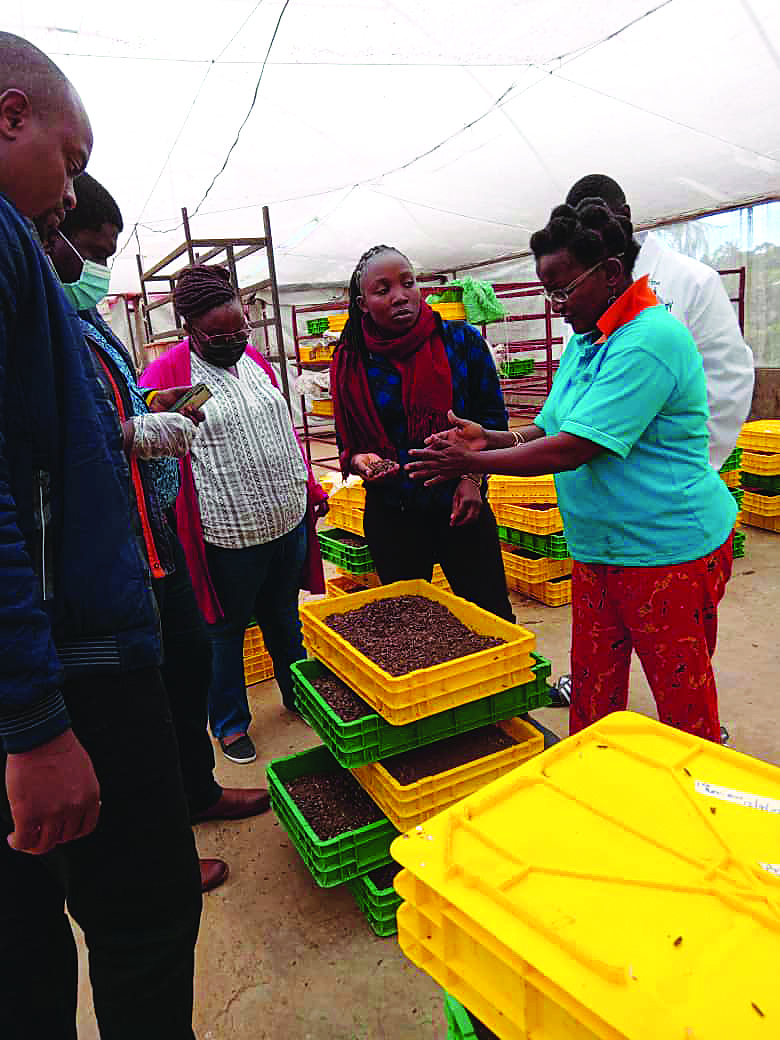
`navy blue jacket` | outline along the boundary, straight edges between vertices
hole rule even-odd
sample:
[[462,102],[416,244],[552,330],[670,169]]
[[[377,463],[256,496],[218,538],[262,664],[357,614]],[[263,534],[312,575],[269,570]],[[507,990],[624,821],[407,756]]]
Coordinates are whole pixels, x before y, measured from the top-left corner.
[[24,751],[44,743],[68,728],[68,714],[59,688],[63,678],[106,672],[106,696],[111,697],[111,674],[160,662],[159,628],[148,572],[133,533],[128,473],[117,418],[95,378],[76,319],[51,268],[15,208],[0,195],[0,738],[8,752]]

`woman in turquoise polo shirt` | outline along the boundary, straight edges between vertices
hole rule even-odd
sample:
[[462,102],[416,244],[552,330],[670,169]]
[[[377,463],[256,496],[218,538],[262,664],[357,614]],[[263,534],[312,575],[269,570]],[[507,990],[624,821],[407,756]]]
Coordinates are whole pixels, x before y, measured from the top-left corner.
[[530,238],[539,277],[555,313],[571,324],[574,334],[565,351],[548,400],[533,424],[512,432],[487,430],[451,415],[454,429],[430,438],[407,467],[415,478],[435,482],[466,471],[528,476],[553,473],[568,543],[575,562],[572,583],[572,679],[570,727],[572,734],[610,712],[627,707],[630,657],[636,649],[663,722],[717,742],[721,736],[712,663],[717,631],[717,607],[731,572],[736,503],[708,461],[706,381],[700,356],[687,329],[658,303],[645,278],[632,282],[631,273],[638,250],[629,219],[612,213],[601,199],[585,199],[575,209],[565,205],[554,208],[547,226]]

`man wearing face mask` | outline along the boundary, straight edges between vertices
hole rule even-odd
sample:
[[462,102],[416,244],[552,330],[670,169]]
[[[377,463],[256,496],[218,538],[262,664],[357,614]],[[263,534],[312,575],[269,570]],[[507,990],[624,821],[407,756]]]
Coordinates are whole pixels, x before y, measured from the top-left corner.
[[225,268],[194,265],[179,274],[173,301],[189,336],[152,364],[143,374],[143,385],[161,388],[174,382],[204,382],[213,395],[206,405],[208,417],[181,468],[182,490],[177,501],[177,521],[199,606],[209,626],[213,655],[213,674],[209,697],[210,725],[227,759],[243,764],[255,760],[256,752],[248,730],[251,720],[244,681],[243,644],[246,627],[253,615],[262,630],[285,706],[296,710],[289,665],[304,655],[298,611],[298,588],[324,592],[322,565],[314,529],[315,517],[327,509],[326,494],[315,481],[298,445],[287,405],[264,358],[249,345],[249,330],[240,300]]
[[[214,755],[207,731],[207,701],[211,670],[210,644],[195,600],[183,551],[175,531],[173,507],[180,485],[177,459],[188,454],[197,426],[187,416],[164,410],[188,388],[179,386],[151,393],[138,388],[132,358],[95,309],[107,292],[110,273],[107,263],[114,253],[123,222],[116,202],[102,185],[85,172],[74,183],[76,206],[55,232],[41,225],[37,229],[70,302],[78,311],[82,332],[107,396],[112,400],[122,422],[136,502],[140,541],[155,579],[153,585],[160,613],[164,651],[161,673],[168,693],[179,746],[183,779],[192,819],[242,819],[266,811],[270,804],[266,789],[222,789],[214,779]],[[200,859],[202,891],[208,891],[225,881],[229,869],[222,860]],[[197,423],[204,417],[198,411],[192,415]]]

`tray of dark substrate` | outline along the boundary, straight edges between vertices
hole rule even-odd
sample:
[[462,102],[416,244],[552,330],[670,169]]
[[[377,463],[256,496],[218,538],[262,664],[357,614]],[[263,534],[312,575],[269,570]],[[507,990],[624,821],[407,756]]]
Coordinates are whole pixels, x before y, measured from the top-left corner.
[[341,768],[327,749],[320,746],[301,753],[272,761],[266,768],[272,808],[320,887],[331,887],[350,880],[388,862],[390,844],[398,832],[355,782],[351,773]]
[[[301,608],[303,636],[311,655],[323,663],[392,725],[401,726],[533,681],[531,652],[536,642],[533,634],[423,580],[412,580],[374,588],[345,597],[305,602]],[[415,606],[421,598],[452,614],[450,643],[442,644],[443,616],[424,613]],[[383,606],[383,617],[370,619],[363,613],[355,623],[354,613],[368,606],[375,612],[377,603]],[[396,601],[386,609],[382,601]],[[345,623],[343,615],[353,615]]]
[[348,885],[359,907],[366,917],[372,930],[381,937],[391,936],[397,933],[396,912],[402,898],[394,890],[393,879],[401,868],[397,863],[392,863],[351,881]]
[[544,750],[544,736],[524,719],[515,718],[463,734],[374,763],[359,767],[352,772],[355,777],[399,830],[404,831],[423,823],[432,816],[520,765]]
[[336,528],[316,532],[322,556],[342,569],[352,573],[367,573],[375,570],[375,566],[366,540],[349,532]]
[[392,726],[350,688],[318,661],[308,659],[291,665],[297,705],[312,727],[342,766],[353,768],[490,724],[527,713],[550,703],[548,681],[551,671],[550,661],[532,652],[534,679],[530,682],[401,726]]

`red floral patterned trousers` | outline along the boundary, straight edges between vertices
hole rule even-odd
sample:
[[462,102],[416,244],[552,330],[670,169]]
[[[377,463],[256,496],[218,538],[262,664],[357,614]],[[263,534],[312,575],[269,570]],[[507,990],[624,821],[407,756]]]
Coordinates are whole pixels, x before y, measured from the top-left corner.
[[719,549],[698,560],[672,566],[630,567],[574,563],[572,582],[572,671],[570,733],[575,733],[611,712],[627,708],[631,651],[635,648],[655,699],[660,721],[719,743],[720,731],[715,683],[711,662],[717,635],[717,609],[733,566],[732,536]]

